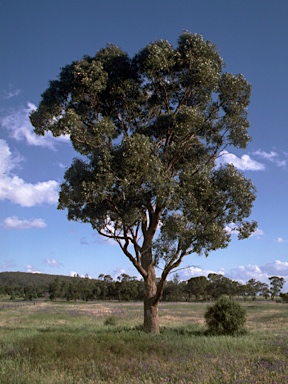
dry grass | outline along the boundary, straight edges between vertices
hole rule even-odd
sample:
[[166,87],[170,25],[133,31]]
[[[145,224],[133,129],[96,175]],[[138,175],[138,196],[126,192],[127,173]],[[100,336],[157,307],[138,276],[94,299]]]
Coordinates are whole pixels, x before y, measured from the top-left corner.
[[[253,383],[266,384],[288,382],[288,334],[287,330],[288,306],[269,302],[242,303],[247,308],[248,318],[247,326],[249,333],[242,337],[204,337],[204,313],[207,307],[206,303],[161,303],[159,310],[162,333],[157,336],[147,335],[139,330],[139,326],[142,322],[143,303],[133,303],[100,302],[90,303],[42,302],[1,308],[0,313],[0,382],[7,384],[34,384],[129,383],[193,383],[198,384]],[[117,321],[116,326],[104,326],[105,320],[112,315]]]

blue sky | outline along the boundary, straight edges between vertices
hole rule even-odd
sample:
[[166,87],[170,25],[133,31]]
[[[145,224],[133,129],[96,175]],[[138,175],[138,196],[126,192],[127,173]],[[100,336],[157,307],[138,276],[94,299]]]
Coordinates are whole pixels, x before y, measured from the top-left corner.
[[[233,163],[253,180],[258,192],[251,218],[258,221],[258,231],[250,238],[241,242],[233,235],[229,248],[211,253],[208,258],[193,255],[184,260],[182,267],[189,267],[178,272],[183,279],[215,272],[244,282],[252,278],[266,282],[269,276],[283,276],[288,283],[288,206],[287,202],[288,180],[288,131],[287,127],[288,95],[288,1],[282,0],[269,1],[265,0],[173,0],[104,0],[52,0],[48,1],[30,0],[0,0],[0,229],[0,271],[24,271],[68,275],[74,272],[96,278],[102,273],[115,277],[124,272],[130,275],[137,275],[130,263],[115,245],[99,237],[88,225],[67,221],[65,211],[57,211],[57,193],[66,167],[70,165],[74,153],[68,140],[35,136],[29,121],[29,112],[39,104],[41,93],[48,87],[48,81],[56,78],[61,68],[86,54],[92,55],[111,41],[132,55],[151,42],[157,39],[168,39],[174,46],[183,29],[199,33],[216,44],[225,62],[227,72],[242,73],[252,85],[252,96],[249,108],[250,132],[252,140],[246,150],[227,154],[226,161]],[[288,290],[287,283],[283,291]]]

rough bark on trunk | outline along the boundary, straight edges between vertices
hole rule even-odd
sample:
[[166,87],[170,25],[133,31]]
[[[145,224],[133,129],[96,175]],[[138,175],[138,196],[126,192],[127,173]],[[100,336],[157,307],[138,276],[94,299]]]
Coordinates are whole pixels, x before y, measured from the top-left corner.
[[156,274],[153,266],[149,266],[147,278],[144,281],[145,286],[144,309],[144,328],[147,333],[151,333],[156,334],[160,333],[159,321],[158,312],[158,306],[159,300],[156,296],[157,288]]
[[152,304],[152,300],[144,298],[144,328],[147,333],[158,334],[160,333],[159,321],[158,312],[158,301],[154,304]]

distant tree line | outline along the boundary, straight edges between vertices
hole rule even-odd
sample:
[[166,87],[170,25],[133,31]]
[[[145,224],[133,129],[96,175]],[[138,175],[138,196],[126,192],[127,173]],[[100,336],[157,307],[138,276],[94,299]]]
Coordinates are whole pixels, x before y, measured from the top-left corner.
[[[97,279],[91,279],[87,276],[84,278],[77,275],[73,277],[24,273],[18,272],[14,273],[0,273],[0,296],[10,296],[11,300],[19,299],[30,300],[35,300],[41,298],[45,298],[54,301],[58,299],[73,301],[81,300],[85,302],[95,300],[103,300],[134,301],[143,300],[144,294],[144,281],[123,273],[115,280],[109,275],[100,274]],[[236,297],[241,297],[245,300],[255,300],[257,296],[261,296],[266,299],[280,299],[284,302],[288,302],[288,293],[282,293],[281,291],[285,282],[284,278],[276,276],[269,277],[270,284],[263,283],[254,279],[250,279],[244,284],[230,279],[220,274],[210,273],[208,277],[202,276],[194,277],[186,281],[180,281],[179,275],[175,274],[172,280],[168,280],[165,285],[162,298],[162,301],[202,301],[217,300],[221,295],[227,295],[231,298]]]

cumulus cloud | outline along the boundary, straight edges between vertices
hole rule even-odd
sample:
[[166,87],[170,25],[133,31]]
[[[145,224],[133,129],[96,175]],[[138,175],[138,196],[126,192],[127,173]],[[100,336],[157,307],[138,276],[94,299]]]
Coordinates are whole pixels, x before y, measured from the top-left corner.
[[84,274],[81,275],[74,271],[71,271],[70,274],[71,277],[78,277],[92,279],[92,278],[87,272],[84,276]]
[[118,268],[114,270],[113,269],[112,276],[115,281],[120,275],[125,274],[129,275],[129,274],[125,269],[121,268]]
[[205,270],[198,266],[196,267],[190,267],[182,270],[178,272],[181,280],[187,280],[194,277],[201,276],[207,276],[211,273],[221,274],[233,280],[238,281],[243,284],[252,279],[269,284],[270,284],[269,277],[273,276],[277,276],[282,277],[286,280],[286,284],[283,289],[283,291],[288,290],[288,262],[284,262],[279,260],[274,260],[276,261],[262,265],[247,264],[249,265],[242,265],[236,268],[228,270],[223,269],[209,270]]
[[227,151],[222,151],[220,156],[217,160],[217,166],[224,164],[228,164],[226,163],[232,164],[238,169],[244,171],[258,171],[265,170],[265,165],[256,161],[252,159],[249,155],[245,154],[241,157],[239,157],[234,154],[230,153]]
[[[142,277],[133,267],[131,268],[125,269],[120,267],[115,269],[114,269],[110,275],[113,279],[114,280],[118,280],[116,279],[122,275],[122,274],[126,274],[130,276],[130,277],[134,277],[138,280],[142,279]],[[107,275],[109,275],[108,273]]]
[[12,174],[12,170],[18,165],[21,160],[18,156],[13,156],[8,145],[5,140],[0,140],[0,200],[7,200],[13,203],[18,204],[24,207],[30,207],[45,203],[52,204],[56,204],[58,200],[58,194],[59,184],[55,180],[51,180],[43,182],[39,182],[34,184],[25,182],[25,181],[16,175]]
[[0,177],[9,174],[15,167],[16,169],[23,160],[23,158],[18,154],[12,156],[12,154],[8,145],[5,140],[1,139],[0,140]]
[[244,283],[253,278],[254,279],[258,281],[262,281],[267,282],[268,280],[268,276],[269,276],[262,268],[262,267],[255,265],[249,264],[245,266],[240,266],[236,268],[226,272],[225,275],[230,278],[241,282]]
[[69,135],[64,135],[57,138],[54,138],[52,134],[48,132],[43,136],[39,136],[34,133],[33,127],[29,119],[29,116],[32,111],[36,110],[36,106],[32,103],[28,103],[26,108],[19,108],[13,111],[2,118],[1,118],[0,122],[2,126],[9,131],[11,138],[12,138],[18,141],[25,141],[28,145],[35,146],[45,147],[54,150],[57,143],[61,142],[69,142]]
[[245,266],[240,266],[237,268],[225,272],[225,276],[243,283],[247,282],[250,279],[254,279],[265,283],[269,285],[270,284],[269,277],[276,276],[282,277],[286,280],[286,284],[283,289],[283,291],[288,290],[288,262],[283,262],[279,260],[276,260],[270,263],[267,263],[261,266],[257,265],[249,264]]
[[265,264],[262,268],[262,270],[269,274],[269,275],[286,276],[288,281],[288,262],[283,262],[279,260],[275,260],[274,262]]
[[50,267],[60,267],[64,265],[60,262],[54,259],[45,259],[44,262],[44,264],[46,264]]
[[0,191],[0,200],[8,200],[13,203],[18,204],[24,207],[30,207],[41,204],[45,203],[52,204],[56,204],[58,200],[58,184],[55,180],[50,180],[46,182],[40,182],[35,184],[27,183],[23,180],[16,176],[11,177],[7,177],[2,179],[3,185]]
[[215,273],[223,275],[224,273],[221,269],[214,271],[216,270],[205,270],[198,266],[190,266],[192,267],[188,267],[180,271],[175,271],[175,273],[177,272],[180,277],[181,280],[187,280],[194,277],[202,276],[206,276],[206,277],[211,273]]
[[239,231],[236,229],[236,225],[232,223],[230,224],[225,226],[225,231],[230,234],[233,234],[238,235]]
[[48,227],[44,220],[40,218],[28,220],[21,220],[16,216],[11,216],[13,217],[8,217],[3,221],[3,225],[5,229],[23,230],[27,229],[36,228],[44,228]]
[[279,260],[274,261],[266,264],[262,266],[254,265],[250,264],[245,266],[240,266],[237,268],[225,272],[225,276],[238,281],[244,283],[253,278],[257,281],[263,282],[269,285],[270,284],[269,277],[276,276],[285,278],[286,283],[283,288],[283,292],[287,291],[288,287],[288,262],[283,262]]
[[40,274],[43,273],[39,271],[38,268],[37,268],[34,266],[29,264],[27,265],[26,266],[26,272],[33,273],[38,273]]
[[263,235],[264,237],[264,231],[258,228],[251,234],[251,237],[257,237],[259,240]]

